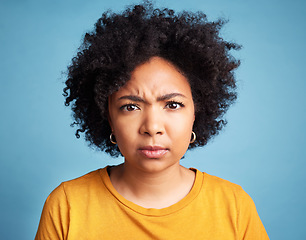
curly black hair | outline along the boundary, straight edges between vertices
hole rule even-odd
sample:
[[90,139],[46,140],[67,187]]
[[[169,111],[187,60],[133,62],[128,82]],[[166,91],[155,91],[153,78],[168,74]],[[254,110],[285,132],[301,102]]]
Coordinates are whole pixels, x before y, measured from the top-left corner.
[[218,133],[227,122],[222,118],[226,111],[236,98],[236,82],[233,72],[241,63],[228,52],[232,49],[236,50],[241,47],[235,43],[224,41],[220,36],[220,29],[226,21],[219,19],[210,23],[203,12],[194,13],[185,11],[177,14],[172,9],[156,9],[151,2],[146,1],[141,4],[129,7],[121,13],[117,14],[110,11],[103,13],[102,17],[96,22],[94,31],[85,34],[84,41],[68,69],[68,74],[64,90],[65,102],[66,107],[71,104],[75,121],[72,125],[79,125],[75,136],[80,137],[79,133],[84,131],[86,140],[99,149],[113,156],[121,155],[118,147],[110,142],[109,138],[111,131],[108,121],[108,96],[115,92],[128,81],[134,68],[155,56],[160,57],[168,61],[178,68],[188,80],[192,90],[192,94],[195,105],[195,120],[193,128],[197,135],[196,141],[190,145],[188,149],[200,146],[204,146],[210,138]]

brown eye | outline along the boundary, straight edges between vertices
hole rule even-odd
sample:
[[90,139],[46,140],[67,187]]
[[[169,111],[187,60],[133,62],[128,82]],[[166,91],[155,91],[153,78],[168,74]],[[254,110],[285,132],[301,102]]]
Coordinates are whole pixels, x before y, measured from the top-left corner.
[[182,103],[178,102],[170,101],[172,102],[168,102],[166,106],[166,108],[168,108],[172,110],[174,110],[178,109],[182,107],[184,107],[184,105]]
[[121,110],[131,112],[132,111],[139,110],[139,107],[133,104],[125,104],[127,105],[122,105],[124,106],[120,107]]

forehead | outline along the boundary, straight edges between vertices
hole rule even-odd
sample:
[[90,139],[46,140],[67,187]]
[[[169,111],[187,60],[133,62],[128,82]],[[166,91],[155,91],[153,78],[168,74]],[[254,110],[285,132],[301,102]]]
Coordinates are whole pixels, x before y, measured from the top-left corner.
[[144,63],[135,68],[131,75],[131,79],[122,87],[119,90],[116,94],[118,96],[126,94],[140,95],[144,97],[155,96],[176,92],[181,93],[187,97],[191,97],[191,91],[190,86],[187,79],[184,75],[180,73],[178,69],[169,62],[159,57],[153,57],[148,61]]

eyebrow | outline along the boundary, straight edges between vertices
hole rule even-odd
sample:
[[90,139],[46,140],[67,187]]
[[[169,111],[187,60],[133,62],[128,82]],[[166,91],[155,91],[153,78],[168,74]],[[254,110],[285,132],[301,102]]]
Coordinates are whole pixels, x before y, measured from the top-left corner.
[[175,97],[181,97],[186,98],[186,96],[180,93],[168,93],[170,94],[166,94],[161,96],[157,98],[157,101],[163,101],[168,100]]
[[[170,94],[166,94],[158,97],[157,100],[158,101],[163,101],[171,99],[175,97],[181,97],[186,98],[186,96],[180,93],[168,93]],[[147,102],[144,99],[138,96],[134,95],[124,95],[126,96],[121,96],[118,100],[126,99],[137,102]]]

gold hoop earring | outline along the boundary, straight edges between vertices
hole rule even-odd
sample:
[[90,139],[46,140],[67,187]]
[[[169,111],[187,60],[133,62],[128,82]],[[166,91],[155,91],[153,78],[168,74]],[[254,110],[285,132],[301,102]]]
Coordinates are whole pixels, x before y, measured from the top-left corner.
[[196,139],[196,135],[194,131],[192,131],[192,139],[190,140],[190,144],[194,143]]
[[116,144],[118,143],[114,140],[113,139],[114,136],[112,132],[110,135],[110,141],[112,144]]

